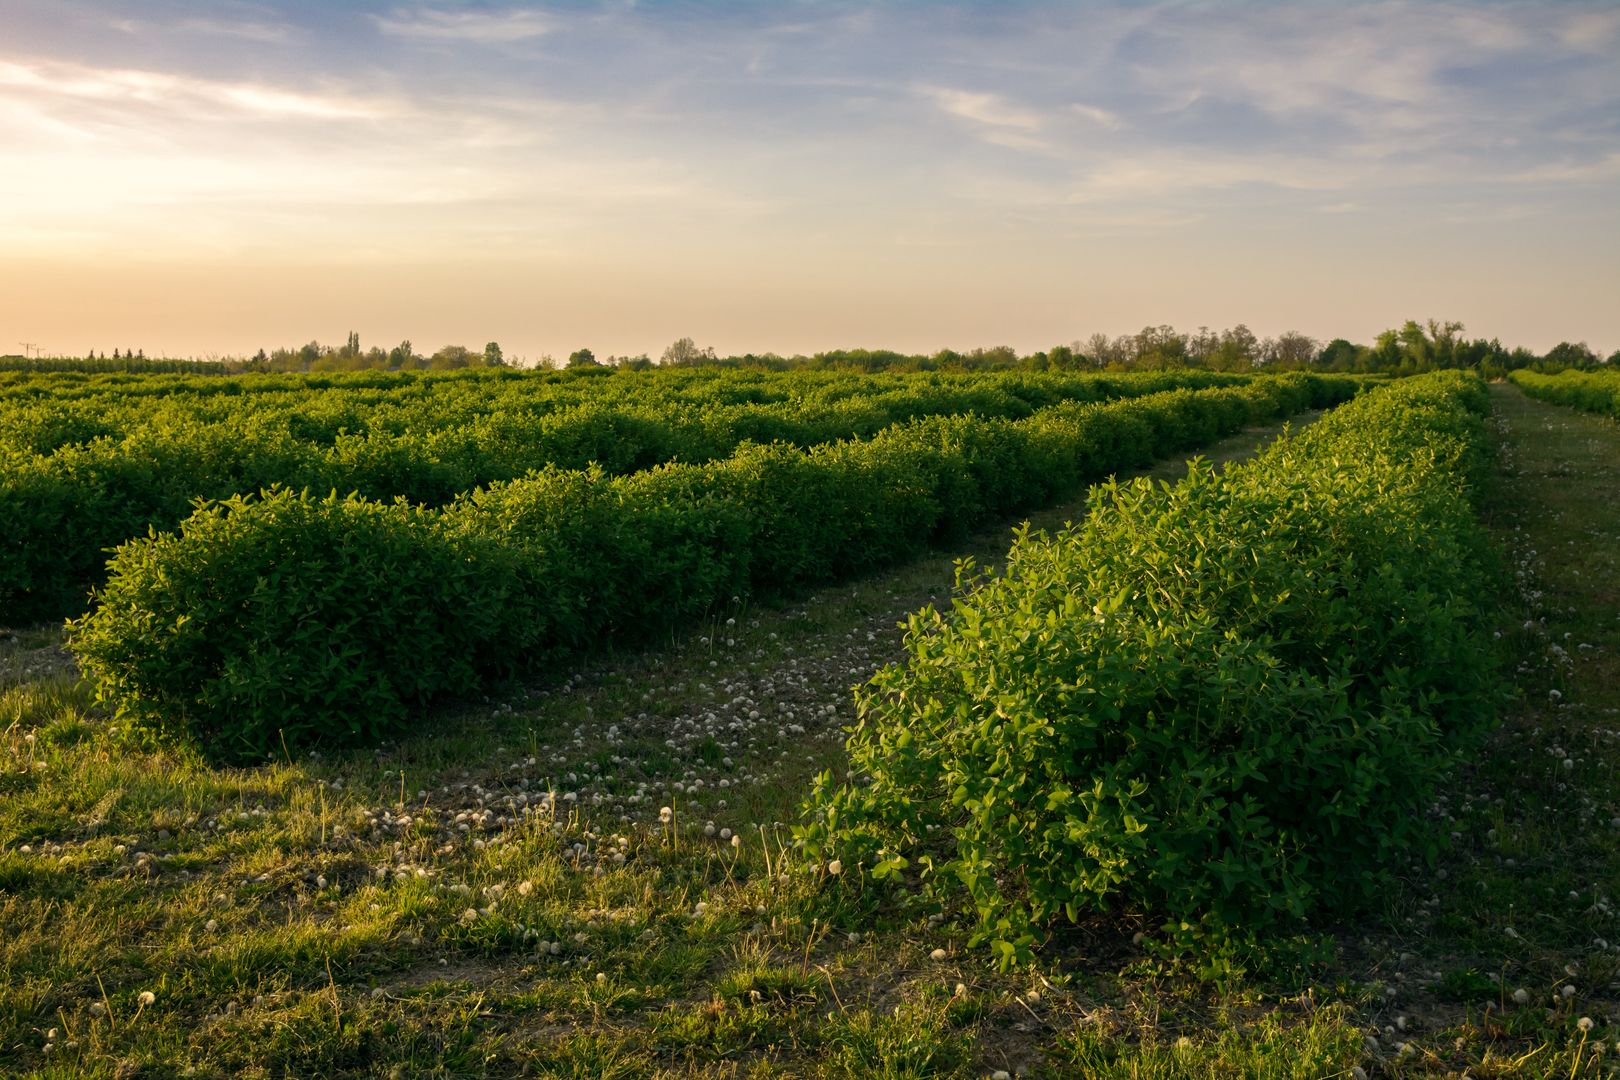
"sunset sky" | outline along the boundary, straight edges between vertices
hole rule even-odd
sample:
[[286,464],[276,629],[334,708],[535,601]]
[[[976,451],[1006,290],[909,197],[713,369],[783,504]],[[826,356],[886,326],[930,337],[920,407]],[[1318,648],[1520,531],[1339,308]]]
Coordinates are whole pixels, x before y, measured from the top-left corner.
[[1022,351],[1163,322],[1365,340],[1406,318],[1460,319],[1470,333],[1542,350],[1565,338],[1620,349],[1620,6],[1615,3],[1228,4],[579,2],[523,5],[0,0],[0,354],[27,340],[61,355],[139,346],[149,355],[230,355],[359,333],[364,345],[501,343],[510,355],[653,354],[681,335],[725,353],[867,346],[922,351],[1009,343]]

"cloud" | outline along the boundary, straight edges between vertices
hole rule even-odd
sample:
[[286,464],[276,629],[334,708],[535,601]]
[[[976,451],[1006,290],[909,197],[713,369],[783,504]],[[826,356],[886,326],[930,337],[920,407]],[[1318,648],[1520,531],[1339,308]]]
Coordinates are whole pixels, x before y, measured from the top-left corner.
[[178,21],[171,29],[181,32],[233,38],[262,43],[279,43],[289,40],[292,35],[291,28],[285,25],[258,21],[235,21],[201,18],[192,18]]
[[1029,132],[1037,131],[1042,125],[1042,117],[1034,111],[1013,105],[998,95],[938,87],[927,87],[922,90],[943,112],[987,127]]
[[1020,151],[1046,153],[1052,151],[1052,145],[1038,134],[1046,125],[1046,119],[1038,112],[1012,103],[1000,95],[933,86],[921,87],[921,92],[942,112],[954,118],[968,122],[975,137],[984,143]]
[[252,83],[235,83],[139,69],[99,69],[71,63],[55,62],[20,63],[0,60],[0,87],[20,91],[37,107],[53,100],[74,99],[108,104],[179,110],[194,116],[205,114],[242,114],[268,119],[373,120],[398,113],[398,105],[390,102],[335,93],[323,94],[278,88]]
[[1612,48],[1613,39],[1620,34],[1620,10],[1578,12],[1569,17],[1557,30],[1560,39],[1566,46],[1583,51],[1602,52]]
[[238,83],[131,68],[100,68],[57,62],[15,63],[0,59],[0,95],[9,88],[16,108],[49,115],[71,100],[192,118],[258,118],[264,120],[374,120],[401,115],[404,106],[393,100],[359,96],[344,91],[320,92],[288,89],[256,83]]
[[1077,103],[1069,105],[1069,112],[1088,121],[1094,125],[1109,131],[1117,131],[1125,126],[1123,119],[1115,113],[1109,110],[1086,104]]
[[1158,198],[1179,193],[1222,190],[1249,185],[1304,191],[1336,191],[1355,188],[1365,181],[1367,169],[1351,170],[1338,162],[1301,160],[1285,154],[1242,154],[1158,150],[1107,156],[1088,172],[1068,197],[1071,202],[1083,203],[1101,199],[1128,199]]
[[491,45],[508,44],[530,40],[552,32],[552,23],[537,12],[515,9],[489,12],[397,9],[388,16],[373,16],[375,23],[384,34],[423,41],[460,42]]

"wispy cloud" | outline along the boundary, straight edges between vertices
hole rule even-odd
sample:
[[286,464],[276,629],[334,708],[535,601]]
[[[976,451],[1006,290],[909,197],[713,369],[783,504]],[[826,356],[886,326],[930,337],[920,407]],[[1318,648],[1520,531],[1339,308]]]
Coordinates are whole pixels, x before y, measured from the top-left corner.
[[172,30],[185,33],[233,38],[262,43],[280,43],[290,40],[293,35],[292,28],[285,24],[262,21],[238,21],[209,18],[187,18],[173,24]]
[[1069,110],[1072,114],[1085,120],[1096,126],[1109,131],[1117,131],[1125,126],[1124,120],[1116,113],[1096,106],[1079,103],[1069,105]]
[[486,44],[506,44],[525,41],[543,36],[553,29],[551,21],[537,12],[519,9],[496,11],[450,11],[434,9],[397,9],[387,16],[374,16],[375,23],[383,33],[398,37],[429,41]]
[[1034,132],[1042,126],[1041,116],[1034,111],[1010,103],[1001,95],[940,87],[924,87],[923,91],[943,112],[987,127],[1011,129],[1024,132]]
[[171,110],[182,109],[191,114],[243,114],[270,119],[371,120],[398,113],[398,104],[336,93],[324,94],[249,83],[230,82],[141,69],[99,69],[71,63],[0,61],[0,88],[23,93],[36,104],[56,99],[79,99]]
[[1576,11],[1558,26],[1558,36],[1565,45],[1584,51],[1602,51],[1612,48],[1616,38],[1620,36],[1620,10]]

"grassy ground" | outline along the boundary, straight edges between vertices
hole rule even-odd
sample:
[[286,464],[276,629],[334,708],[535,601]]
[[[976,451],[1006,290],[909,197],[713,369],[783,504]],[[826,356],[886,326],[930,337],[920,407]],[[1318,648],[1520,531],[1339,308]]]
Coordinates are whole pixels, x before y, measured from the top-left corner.
[[1508,679],[1518,695],[1485,753],[1434,810],[1438,828],[1454,841],[1437,868],[1412,874],[1391,901],[1381,927],[1370,937],[1348,938],[1360,982],[1380,985],[1386,999],[1363,1013],[1376,1033],[1367,1068],[1412,1075],[1564,1077],[1607,1075],[1620,1069],[1620,806],[1620,507],[1620,428],[1612,421],[1532,401],[1509,385],[1493,387],[1500,474],[1485,511],[1509,562],[1502,635]]
[[[1114,1076],[1325,1076],[1354,1074],[1593,1075],[1618,1034],[1609,1027],[1618,955],[1607,941],[1620,814],[1614,780],[1619,510],[1613,507],[1620,428],[1499,391],[1504,478],[1489,511],[1522,576],[1508,633],[1525,693],[1486,759],[1442,809],[1459,840],[1438,869],[1413,874],[1374,921],[1327,943],[1318,962],[1215,988],[1142,954],[1130,922],[1078,927],[1037,971],[1000,975],[968,951],[950,917],[865,911],[848,891],[783,871],[785,831],[810,774],[838,763],[852,684],[898,654],[901,617],[948,594],[953,560],[943,555],[773,611],[734,610],[662,649],[618,657],[437,716],[423,736],[371,753],[234,770],[212,768],[179,748],[146,746],[99,715],[45,630],[0,637],[0,1071],[28,1075],[986,1076],[995,1072]],[[1007,547],[1003,528],[956,552],[992,563]],[[1226,441],[1211,456],[1241,457],[1263,433]],[[1036,519],[1048,527],[1083,510],[1070,505]]]

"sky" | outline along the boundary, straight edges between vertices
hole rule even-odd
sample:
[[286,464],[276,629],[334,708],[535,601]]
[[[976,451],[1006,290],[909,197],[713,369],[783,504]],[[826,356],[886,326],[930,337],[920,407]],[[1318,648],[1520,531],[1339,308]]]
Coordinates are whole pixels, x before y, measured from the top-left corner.
[[1620,3],[1341,3],[773,2],[337,3],[326,0],[0,0],[0,354],[29,342],[59,356],[137,347],[150,355],[237,355],[359,333],[363,345],[501,344],[511,357],[659,353],[678,336],[730,353],[880,347],[923,352],[1009,344],[1022,351],[1164,323],[1367,340],[1408,318],[1460,320],[1468,333],[1542,351],[1563,339],[1620,349]]

